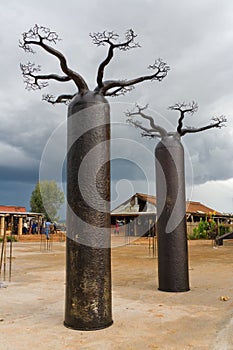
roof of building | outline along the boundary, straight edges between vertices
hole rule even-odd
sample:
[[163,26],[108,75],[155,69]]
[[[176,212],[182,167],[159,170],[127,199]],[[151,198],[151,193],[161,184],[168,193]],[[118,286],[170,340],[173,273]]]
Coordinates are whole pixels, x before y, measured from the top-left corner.
[[187,201],[186,204],[186,212],[188,213],[205,214],[210,214],[219,215],[219,216],[223,215],[223,214],[199,202],[189,201]]
[[14,215],[27,216],[43,216],[44,214],[42,213],[28,212],[25,207],[18,206],[0,205],[0,216]]
[[148,203],[146,210],[140,211],[140,214],[155,214],[156,212],[156,208],[155,204],[156,200],[155,196],[150,196],[145,194],[137,193],[131,197],[112,210],[112,215],[125,215],[123,214],[130,215],[138,215],[139,209],[138,203],[134,201],[136,197],[137,198]]
[[[186,212],[190,214],[203,215],[208,215],[210,214],[219,216],[223,216],[224,214],[217,211],[199,202],[191,201],[187,201],[186,204]],[[156,196],[141,193],[137,193],[131,197],[126,201],[117,207],[111,212],[114,214],[119,214],[121,209],[128,214],[130,214],[130,211],[128,211],[124,210],[127,205],[127,203],[129,203],[136,197],[155,206],[156,208]]]
[[0,205],[0,212],[26,212],[26,208],[21,206],[12,206],[4,205]]
[[156,196],[149,195],[147,194],[137,193],[134,195],[137,195],[137,197],[150,203],[154,205],[156,205]]

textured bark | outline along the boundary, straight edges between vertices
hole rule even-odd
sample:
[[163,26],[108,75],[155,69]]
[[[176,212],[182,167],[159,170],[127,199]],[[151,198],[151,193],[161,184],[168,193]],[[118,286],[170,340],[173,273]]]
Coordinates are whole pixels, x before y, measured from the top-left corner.
[[184,164],[184,151],[179,139],[180,137],[166,136],[159,142],[155,150],[156,164],[156,186],[157,200],[158,220],[157,224],[158,238],[158,264],[159,290],[171,292],[183,292],[189,290],[188,259],[187,237],[186,226],[185,187]]
[[67,268],[66,281],[66,298],[65,325],[70,328],[82,330],[93,330],[107,327],[112,324],[111,285],[110,234],[110,149],[109,145],[110,135],[110,127],[109,104],[104,97],[96,93],[88,92],[82,96],[77,95],[70,104],[68,112],[68,147],[67,170],[67,247],[66,264]]

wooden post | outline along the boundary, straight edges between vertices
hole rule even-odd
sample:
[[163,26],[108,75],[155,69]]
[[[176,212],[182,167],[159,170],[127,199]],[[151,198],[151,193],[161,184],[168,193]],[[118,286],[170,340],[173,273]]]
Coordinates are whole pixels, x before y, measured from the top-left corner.
[[18,236],[20,237],[22,234],[23,223],[23,219],[24,218],[20,217],[18,219]]
[[4,235],[5,220],[5,216],[1,216],[0,219],[0,237],[3,237]]

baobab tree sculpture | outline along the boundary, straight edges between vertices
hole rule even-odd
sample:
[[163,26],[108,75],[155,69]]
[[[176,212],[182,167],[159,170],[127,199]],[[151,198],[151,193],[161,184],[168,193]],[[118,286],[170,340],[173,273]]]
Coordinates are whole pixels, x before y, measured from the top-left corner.
[[[159,290],[170,292],[184,292],[189,290],[188,255],[186,221],[185,175],[184,164],[184,150],[181,141],[181,137],[187,134],[199,132],[214,128],[221,128],[227,120],[224,116],[213,118],[213,122],[208,125],[198,128],[184,127],[183,124],[186,114],[192,114],[196,112],[198,108],[197,103],[193,102],[189,104],[178,103],[168,108],[178,112],[180,115],[176,132],[168,132],[162,127],[157,125],[152,117],[144,113],[148,106],[142,107],[138,106],[132,111],[125,112],[129,123],[142,130],[142,137],[161,138],[155,149],[156,177],[156,188],[157,210],[158,221],[157,222],[158,244],[158,286]],[[139,116],[144,119],[149,121],[150,128],[144,126],[141,121],[135,120],[135,116]]]
[[153,70],[152,74],[129,80],[104,80],[105,69],[112,59],[116,49],[124,51],[141,46],[135,40],[137,36],[132,29],[127,30],[124,41],[118,43],[119,37],[114,31],[89,34],[96,46],[108,46],[107,56],[99,66],[97,72],[97,86],[94,91],[90,90],[86,81],[80,74],[69,68],[66,58],[62,53],[54,49],[50,44],[56,44],[59,40],[57,33],[42,26],[36,25],[28,31],[22,34],[20,46],[25,52],[34,53],[32,47],[39,47],[58,59],[63,75],[53,74],[39,74],[41,68],[32,63],[21,64],[22,74],[26,85],[26,89],[31,90],[41,89],[47,87],[49,81],[65,82],[72,81],[76,88],[75,94],[62,94],[56,97],[48,94],[43,96],[43,99],[53,104],[60,103],[69,103],[67,136],[68,140],[67,153],[67,240],[66,263],[66,295],[65,318],[64,324],[68,327],[81,330],[91,330],[104,328],[112,325],[111,294],[110,232],[110,108],[105,96],[117,96],[131,90],[135,85],[144,81],[162,81],[166,76],[170,67],[160,59],[156,60],[149,68]]

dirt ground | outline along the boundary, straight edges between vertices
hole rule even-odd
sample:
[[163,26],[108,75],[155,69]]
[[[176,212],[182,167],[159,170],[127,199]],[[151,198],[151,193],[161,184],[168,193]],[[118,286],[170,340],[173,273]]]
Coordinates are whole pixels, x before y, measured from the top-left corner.
[[[217,350],[233,350],[233,246],[227,245],[214,249],[210,241],[199,242],[189,241],[190,273],[190,279],[191,291],[183,293],[169,293],[158,291],[157,286],[157,259],[148,248],[148,242],[144,240],[144,244],[133,244],[121,245],[117,240],[121,238],[113,237],[115,246],[112,250],[113,314],[114,323],[111,327],[101,330],[90,332],[84,332],[67,329],[63,325],[64,303],[65,251],[65,242],[54,242],[51,250],[47,250],[38,242],[25,243],[21,242],[14,243],[13,252],[12,281],[8,281],[9,258],[7,262],[6,280],[3,281],[3,272],[0,281],[0,350],[11,350],[33,349],[57,350],[142,350],[146,349],[173,350],[182,350],[189,349],[202,350],[206,349]],[[228,297],[226,301],[220,300],[222,296]]]

